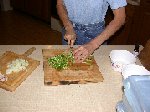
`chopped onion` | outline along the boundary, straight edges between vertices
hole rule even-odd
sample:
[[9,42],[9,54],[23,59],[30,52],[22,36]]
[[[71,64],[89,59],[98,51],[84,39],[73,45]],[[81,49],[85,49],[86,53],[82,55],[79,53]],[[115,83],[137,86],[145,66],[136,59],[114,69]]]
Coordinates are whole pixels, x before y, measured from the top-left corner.
[[6,74],[11,74],[13,72],[18,72],[26,69],[26,68],[29,64],[27,60],[21,59],[15,59],[17,60],[13,60],[10,64],[9,62],[7,66]]

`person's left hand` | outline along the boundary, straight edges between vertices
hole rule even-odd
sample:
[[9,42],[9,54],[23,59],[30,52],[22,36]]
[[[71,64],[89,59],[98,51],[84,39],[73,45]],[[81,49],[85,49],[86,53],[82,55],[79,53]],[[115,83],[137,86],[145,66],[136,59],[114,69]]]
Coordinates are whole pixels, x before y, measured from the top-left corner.
[[78,48],[74,50],[73,55],[74,53],[74,58],[76,63],[80,63],[84,61],[87,57],[93,53],[96,48],[95,48],[93,44],[89,43],[88,44],[82,45],[78,47]]

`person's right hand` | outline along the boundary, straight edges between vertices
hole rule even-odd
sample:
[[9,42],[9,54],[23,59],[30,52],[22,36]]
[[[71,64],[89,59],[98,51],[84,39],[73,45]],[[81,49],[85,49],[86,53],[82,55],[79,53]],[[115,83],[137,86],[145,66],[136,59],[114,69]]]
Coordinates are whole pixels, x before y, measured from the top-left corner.
[[76,35],[74,29],[72,28],[66,28],[66,34],[64,35],[64,39],[68,41],[68,46],[69,44],[71,48],[74,44],[76,39]]

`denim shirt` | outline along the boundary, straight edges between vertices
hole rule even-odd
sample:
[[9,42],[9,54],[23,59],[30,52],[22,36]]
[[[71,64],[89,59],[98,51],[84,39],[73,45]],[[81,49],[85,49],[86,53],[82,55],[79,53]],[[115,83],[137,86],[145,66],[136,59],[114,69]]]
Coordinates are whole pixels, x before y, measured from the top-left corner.
[[100,22],[104,21],[105,16],[109,5],[111,9],[118,9],[119,7],[123,7],[127,5],[126,0],[63,0],[64,2],[64,6],[66,7],[70,21],[77,23],[84,24],[91,24]]

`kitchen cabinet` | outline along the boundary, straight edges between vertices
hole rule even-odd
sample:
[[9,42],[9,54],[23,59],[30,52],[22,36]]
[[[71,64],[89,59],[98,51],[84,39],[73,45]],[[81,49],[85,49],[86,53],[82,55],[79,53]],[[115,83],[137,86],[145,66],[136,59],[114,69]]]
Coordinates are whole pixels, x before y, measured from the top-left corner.
[[41,16],[42,6],[42,1],[40,0],[25,0],[25,8],[27,13],[37,17],[40,17]]
[[[141,3],[139,6],[133,5],[128,4],[126,7],[126,20],[125,25],[123,25],[121,29],[120,29],[109,39],[108,44],[115,45],[128,45],[139,44],[145,46],[145,45],[149,38],[150,40],[150,20],[150,0],[147,0],[143,1],[141,0]],[[105,23],[109,23],[110,19],[108,21],[106,18],[107,22]],[[107,15],[110,16],[110,14]],[[109,16],[108,18],[110,18]]]
[[128,45],[129,43],[133,44],[131,43],[135,42],[138,44],[140,44],[144,46],[145,46],[145,45],[148,40],[149,38],[150,40],[150,20],[149,22],[150,18],[150,0],[144,0],[146,1],[141,1],[141,4],[136,11],[133,19],[133,22],[130,35],[128,36],[130,37],[128,41]]
[[140,27],[139,33],[138,31],[139,34],[138,39],[138,43],[143,44],[141,45],[145,45],[148,40],[149,38],[150,40],[150,9],[148,12],[147,9],[141,9],[141,14],[140,12],[141,16],[141,19],[139,29]]
[[20,10],[25,11],[25,0],[10,0],[11,6],[13,6],[13,8]]
[[11,4],[13,8],[24,12],[28,14],[43,20],[49,23],[51,22],[51,0],[11,0]]
[[42,0],[42,4],[41,13],[41,18],[44,20],[49,22],[50,24],[51,20],[51,14],[52,8],[51,10],[52,3],[51,5],[51,0]]
[[57,10],[56,6],[57,4],[57,0],[52,0],[51,3],[51,16],[56,19],[60,20],[58,14],[57,15]]

